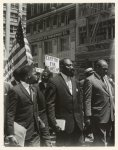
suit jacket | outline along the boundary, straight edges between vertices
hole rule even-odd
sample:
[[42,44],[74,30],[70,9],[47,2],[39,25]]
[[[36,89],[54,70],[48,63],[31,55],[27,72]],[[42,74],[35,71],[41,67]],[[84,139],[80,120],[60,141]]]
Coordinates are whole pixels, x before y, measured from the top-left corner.
[[87,78],[86,79],[84,85],[84,104],[85,116],[91,116],[91,119],[92,117],[93,121],[95,121],[99,123],[106,123],[110,120],[108,119],[114,120],[114,112],[113,107],[110,100],[110,95],[108,90],[104,83],[98,75],[97,73],[96,75],[96,73],[92,75]]
[[6,119],[7,115],[6,117],[7,113],[8,101],[9,97],[8,94],[9,90],[13,89],[12,88],[12,85],[9,83],[5,81],[4,82],[4,133],[6,136],[6,122],[7,124],[6,120],[7,121]]
[[45,92],[46,88],[43,82],[40,82],[39,84],[39,88],[41,92],[45,95]]
[[40,146],[50,146],[51,142],[49,130],[49,128],[47,116],[46,106],[45,97],[44,95],[39,88],[39,86],[40,85],[36,84],[33,86],[37,89],[38,95],[37,103],[38,105],[38,114],[41,119],[44,123],[45,124],[45,128],[41,129],[41,135],[42,133],[41,139],[41,143],[42,145]]
[[80,91],[79,86],[77,89],[77,85],[76,82],[74,78],[72,78],[72,89],[73,93],[72,96],[67,85],[66,84],[66,83],[60,73],[56,77],[52,78],[48,84],[46,91],[46,99],[48,114],[49,120],[53,128],[56,124],[56,119],[64,119],[66,122],[65,127],[65,131],[68,133],[73,133],[75,122],[80,129],[81,131],[83,128],[83,118],[82,107],[82,103],[80,97],[79,98]]
[[31,138],[31,137],[35,130],[36,131],[39,133],[38,113],[37,96],[37,92],[35,88],[33,88],[33,100],[32,100],[30,95],[29,94],[23,86],[22,84],[19,84],[14,87],[13,88],[13,89],[9,91],[9,99],[7,115],[7,134],[10,135],[14,135],[14,121],[19,124],[26,128],[27,130],[26,135],[26,139]]

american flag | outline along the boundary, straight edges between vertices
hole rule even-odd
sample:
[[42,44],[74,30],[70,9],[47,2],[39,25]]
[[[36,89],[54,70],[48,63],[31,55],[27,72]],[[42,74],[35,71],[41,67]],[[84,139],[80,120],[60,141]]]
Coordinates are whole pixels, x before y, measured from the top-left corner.
[[4,73],[5,80],[10,82],[14,80],[13,75],[12,75],[14,70],[26,64],[31,64],[33,63],[33,59],[31,53],[28,41],[27,42],[26,36],[24,32],[21,20],[21,18],[20,18],[18,26],[16,33],[15,39],[13,43],[13,46],[10,52],[7,62],[5,66]]

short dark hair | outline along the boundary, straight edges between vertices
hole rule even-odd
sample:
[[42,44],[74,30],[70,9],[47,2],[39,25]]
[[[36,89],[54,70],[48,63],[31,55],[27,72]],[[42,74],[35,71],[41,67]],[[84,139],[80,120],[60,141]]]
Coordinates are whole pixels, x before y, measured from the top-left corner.
[[46,72],[47,74],[50,79],[53,75],[53,73],[46,67],[42,73],[41,76],[43,76]]
[[13,71],[13,75],[16,81],[20,82],[19,75],[19,68],[18,68]]
[[19,70],[19,78],[21,81],[25,81],[25,78],[29,76],[29,74],[33,69],[34,68],[30,65],[26,65],[22,66]]

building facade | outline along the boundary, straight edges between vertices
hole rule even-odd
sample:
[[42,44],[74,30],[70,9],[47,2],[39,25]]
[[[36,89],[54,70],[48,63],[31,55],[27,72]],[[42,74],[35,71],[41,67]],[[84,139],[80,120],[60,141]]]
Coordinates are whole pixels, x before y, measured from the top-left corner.
[[26,9],[27,5],[26,4],[18,3],[4,3],[3,6],[3,39],[5,48],[6,52],[5,50],[5,55],[6,59],[7,59],[9,55],[9,51],[11,50],[15,36],[18,24],[18,13],[21,12],[22,12],[22,18],[24,29],[25,31],[26,25]]
[[77,34],[78,34],[75,58],[76,66],[76,70],[79,72],[80,76],[84,69],[88,67],[94,67],[96,60],[101,59],[105,59],[109,64],[110,62],[110,69],[109,73],[115,74],[114,73],[114,69],[113,69],[115,65],[114,63],[115,55],[115,48],[114,44],[115,34],[115,4],[113,3],[88,3],[84,4],[80,4],[77,6],[78,12],[77,16],[78,20],[77,26]]
[[27,4],[27,37],[29,42],[31,46],[32,54],[37,67],[44,67],[44,58],[45,54],[51,55],[56,57],[61,58],[67,57],[71,59],[75,62],[77,73],[81,74],[85,68],[90,66],[94,66],[95,61],[99,58],[103,58],[108,60],[112,57],[114,57],[114,53],[111,57],[111,49],[115,36],[115,16],[114,14],[115,4],[111,3],[82,3],[78,4],[72,3],[47,3],[43,4],[39,3],[40,4]]
[[75,13],[75,4],[71,4],[65,3],[67,4],[58,3],[60,4],[54,3],[56,4],[28,4],[27,7],[28,8],[27,15],[27,37],[29,42],[31,46],[32,54],[34,58],[34,61],[37,63],[38,67],[43,67],[44,63],[44,58],[45,54],[46,54],[60,58],[62,58],[67,57],[73,59],[71,60],[75,60],[75,24],[76,20]]

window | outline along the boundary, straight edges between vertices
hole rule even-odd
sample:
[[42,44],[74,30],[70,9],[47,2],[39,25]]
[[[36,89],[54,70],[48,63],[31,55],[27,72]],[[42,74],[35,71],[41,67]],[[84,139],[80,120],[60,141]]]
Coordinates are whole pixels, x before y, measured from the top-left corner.
[[6,11],[3,11],[3,17],[6,18]]
[[31,5],[31,16],[35,15],[34,14],[34,5]]
[[47,40],[49,41],[45,41],[44,44],[44,50],[45,54],[53,53],[52,52],[52,40]]
[[74,20],[75,18],[75,8],[73,9],[71,9],[69,13],[69,18],[70,20]]
[[41,20],[38,24],[38,32],[41,32],[43,29],[43,20]]
[[16,13],[11,13],[11,21],[16,22],[18,21],[18,14]]
[[12,9],[18,9],[19,7],[17,3],[12,3],[11,6]]
[[37,56],[38,52],[37,47],[37,45],[33,45],[32,44],[31,49],[32,56]]
[[10,26],[10,31],[11,33],[15,33],[17,29],[17,26],[11,25]]
[[57,17],[59,16],[56,15],[54,16],[53,17],[53,25],[57,25]]
[[37,25],[36,21],[33,25],[33,31],[36,32],[37,30]]
[[46,4],[46,10],[49,10],[50,8],[50,4],[48,4],[50,3]]
[[65,13],[61,14],[61,23],[64,23],[65,21]]
[[69,49],[69,37],[67,36],[65,37],[61,37],[60,40],[60,51],[68,51]]
[[28,10],[27,9],[26,5],[23,5],[22,10],[24,11]]
[[44,11],[48,11],[50,8],[50,4],[48,3],[46,4],[44,4]]
[[4,34],[6,31],[6,25],[4,23],[3,28]]
[[86,26],[82,26],[84,27],[79,27],[79,38],[80,36],[79,40],[80,44],[83,44],[87,42],[87,38],[86,33],[87,35],[86,30]]
[[43,11],[43,4],[40,4],[40,13],[44,12]]
[[3,38],[4,46],[5,44],[5,35]]
[[6,3],[4,3],[3,6],[6,7]]
[[10,38],[10,44],[13,45],[14,38]]
[[49,28],[50,26],[50,20],[49,16],[46,20],[46,28]]

